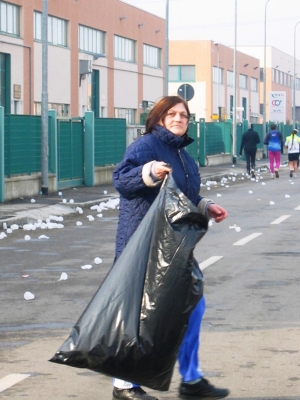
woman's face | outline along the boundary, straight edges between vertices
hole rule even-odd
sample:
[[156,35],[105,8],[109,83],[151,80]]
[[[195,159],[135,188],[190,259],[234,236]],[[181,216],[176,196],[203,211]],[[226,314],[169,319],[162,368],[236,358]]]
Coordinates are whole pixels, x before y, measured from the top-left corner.
[[189,117],[185,107],[183,103],[179,103],[175,105],[175,106],[168,110],[167,114],[165,117],[164,122],[162,121],[159,122],[159,125],[165,126],[169,131],[178,136],[182,136],[186,133],[188,126]]

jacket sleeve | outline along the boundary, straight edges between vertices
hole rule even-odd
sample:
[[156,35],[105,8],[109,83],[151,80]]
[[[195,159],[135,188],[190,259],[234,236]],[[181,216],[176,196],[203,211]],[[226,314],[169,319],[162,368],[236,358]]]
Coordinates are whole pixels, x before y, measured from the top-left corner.
[[244,149],[245,139],[245,135],[243,134],[241,142],[240,150],[239,154],[242,155],[243,147]]
[[284,141],[283,136],[281,132],[278,132],[278,135],[280,139],[281,143],[281,154],[283,154],[284,148]]
[[260,142],[260,138],[258,133],[256,131],[256,144],[259,144]]
[[269,132],[264,139],[264,143],[263,141],[264,145],[268,145],[269,144],[270,134]]
[[148,170],[149,174],[149,179],[151,179],[151,162],[155,160],[155,154],[148,145],[136,142],[127,148],[122,161],[118,164],[113,173],[113,182],[115,187],[120,194],[127,199],[131,199],[148,192],[160,185],[162,181],[153,182],[154,185],[146,184],[143,178],[143,174],[145,178],[145,170]]

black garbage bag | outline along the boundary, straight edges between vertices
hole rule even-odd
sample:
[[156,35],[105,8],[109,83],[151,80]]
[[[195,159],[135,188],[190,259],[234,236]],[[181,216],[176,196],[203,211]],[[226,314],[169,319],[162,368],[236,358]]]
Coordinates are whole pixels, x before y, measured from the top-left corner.
[[149,210],[82,315],[72,330],[69,337],[58,350],[50,361],[80,368],[87,368],[94,371],[162,391],[168,390],[181,341],[186,330],[189,316],[201,298],[203,291],[203,276],[193,254],[194,247],[207,231],[208,221],[179,189],[171,175]]

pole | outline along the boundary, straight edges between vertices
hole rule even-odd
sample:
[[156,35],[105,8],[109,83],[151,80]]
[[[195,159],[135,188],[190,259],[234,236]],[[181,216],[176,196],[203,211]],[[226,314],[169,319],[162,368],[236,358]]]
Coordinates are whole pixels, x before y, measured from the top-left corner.
[[295,96],[296,90],[296,30],[297,26],[300,22],[299,20],[295,25],[294,30],[294,60],[293,79],[293,117],[292,115],[293,121],[293,127],[296,128],[296,94]]
[[264,23],[264,56],[263,75],[263,136],[267,135],[266,134],[266,17],[267,5],[270,0],[267,0],[265,4]]
[[235,23],[234,44],[234,61],[233,65],[234,73],[233,71],[234,88],[233,109],[233,116],[232,137],[232,163],[236,165],[236,158],[237,160],[236,153],[236,119],[237,97],[237,81],[236,77],[237,73],[237,62],[236,58],[237,38],[237,0],[235,0]]
[[165,65],[165,71],[164,90],[164,95],[167,96],[168,94],[168,89],[169,71],[168,73],[169,63],[169,0],[166,0],[166,26],[165,45],[165,61],[164,59]]
[[41,190],[43,195],[48,195],[48,0],[43,0],[42,15],[42,106],[41,110],[42,118],[42,150],[41,148],[42,156],[41,162],[42,166],[41,171],[42,185]]
[[220,123],[219,114],[219,92],[220,76],[220,60],[219,49],[218,42],[216,45],[218,53],[218,70],[217,87],[217,109],[218,119]]

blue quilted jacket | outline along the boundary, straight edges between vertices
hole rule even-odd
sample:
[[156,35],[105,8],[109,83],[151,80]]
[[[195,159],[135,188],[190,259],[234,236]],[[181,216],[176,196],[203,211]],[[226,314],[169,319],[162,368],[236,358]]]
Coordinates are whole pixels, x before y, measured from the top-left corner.
[[142,171],[144,164],[154,160],[169,163],[172,167],[172,173],[175,181],[180,190],[197,206],[202,197],[199,195],[201,182],[197,164],[187,152],[184,148],[193,142],[193,139],[180,137],[175,135],[162,126],[158,125],[154,130],[138,139],[128,147],[121,162],[117,166],[113,174],[113,180],[115,187],[120,194],[120,202],[119,219],[116,242],[116,257],[118,257],[145,215],[159,192],[161,186],[150,187],[146,186],[142,178]]

